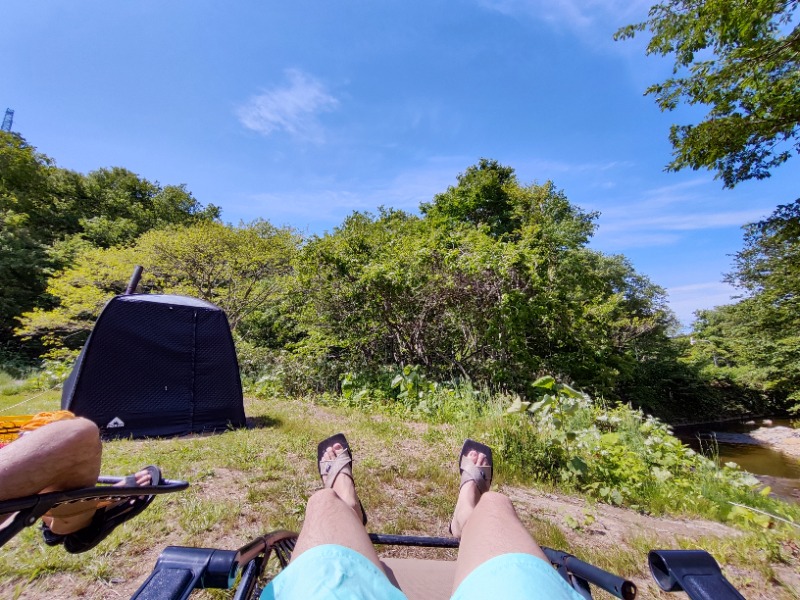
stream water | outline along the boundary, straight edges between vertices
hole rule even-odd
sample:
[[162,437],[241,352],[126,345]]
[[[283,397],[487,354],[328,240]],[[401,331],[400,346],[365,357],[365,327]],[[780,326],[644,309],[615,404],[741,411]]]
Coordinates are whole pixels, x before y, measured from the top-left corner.
[[[675,428],[675,434],[692,448],[708,456],[718,456],[720,463],[735,462],[770,487],[775,495],[789,501],[800,502],[800,462],[777,451],[767,447],[749,444],[723,443],[715,440],[711,432],[732,433],[748,433],[764,426],[761,419],[757,419],[755,424],[745,424],[740,422],[707,424]],[[791,426],[790,420],[785,419],[772,419],[772,426]]]

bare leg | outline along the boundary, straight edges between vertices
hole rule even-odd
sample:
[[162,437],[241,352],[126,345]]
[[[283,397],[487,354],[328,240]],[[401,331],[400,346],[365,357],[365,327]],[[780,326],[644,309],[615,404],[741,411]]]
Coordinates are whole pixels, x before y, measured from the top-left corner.
[[[102,449],[98,429],[94,423],[83,417],[53,422],[32,431],[2,449],[0,456],[0,500],[15,498],[46,492],[90,487],[96,484],[100,469]],[[55,508],[42,518],[54,533],[63,534],[74,532],[88,525],[95,511],[87,508],[85,504],[76,503]],[[145,470],[136,473],[136,485],[149,485],[151,475]],[[1,524],[4,516],[0,516]]]
[[[502,494],[491,492],[480,494],[475,483],[468,480],[461,488],[451,527],[454,535],[462,537],[457,561],[453,587],[453,593],[469,573],[481,564],[494,557],[509,553],[523,553],[532,555],[546,561],[546,557],[540,547],[533,539],[520,521],[510,500]],[[485,464],[485,456],[472,451],[469,455],[478,465]]]
[[[481,493],[478,487],[474,481],[467,481],[461,487],[451,523],[451,533],[456,537],[460,538],[463,526],[467,521],[481,498]],[[478,466],[486,466],[488,463],[487,456],[472,449],[467,456],[470,459]]]
[[[304,552],[316,546],[327,544],[335,544],[347,547],[363,555],[383,571],[382,566],[361,520],[361,511],[353,480],[346,473],[340,473],[336,478],[332,488],[326,488],[317,492],[309,499],[304,522],[293,553],[293,560]],[[328,449],[324,458],[333,459],[344,449],[337,443],[334,447]]]
[[[80,418],[50,423],[25,435],[4,448],[0,457],[0,500],[21,497],[43,492],[72,489],[95,485],[99,474],[101,459],[101,446],[98,429],[91,421]],[[51,520],[60,533],[72,532],[85,526],[90,522],[93,512],[75,505],[60,510],[59,518]]]
[[100,471],[101,447],[98,429],[91,421],[80,418],[50,423],[25,435],[4,448],[0,454],[0,501],[48,491],[78,488],[95,484]]

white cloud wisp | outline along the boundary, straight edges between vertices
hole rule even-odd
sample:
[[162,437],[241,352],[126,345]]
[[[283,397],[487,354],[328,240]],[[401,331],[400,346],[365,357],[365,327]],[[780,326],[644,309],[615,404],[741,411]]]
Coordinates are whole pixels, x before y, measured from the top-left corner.
[[324,129],[318,118],[319,113],[333,111],[339,104],[338,100],[329,93],[321,82],[298,70],[292,69],[286,71],[288,84],[264,91],[260,94],[251,98],[243,105],[237,108],[235,113],[242,126],[266,136],[282,130],[294,138],[315,143],[324,142]]

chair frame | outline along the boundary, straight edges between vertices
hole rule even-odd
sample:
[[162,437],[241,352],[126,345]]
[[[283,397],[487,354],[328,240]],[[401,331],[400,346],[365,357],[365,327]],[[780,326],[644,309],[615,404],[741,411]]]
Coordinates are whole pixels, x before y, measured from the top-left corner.
[[42,516],[53,508],[64,505],[86,502],[106,502],[113,503],[132,497],[166,494],[183,490],[189,486],[189,482],[178,480],[163,480],[158,485],[140,486],[113,486],[125,479],[121,477],[100,476],[96,486],[65,491],[58,491],[31,495],[19,498],[0,501],[0,514],[16,513],[11,517],[10,521],[0,532],[0,547],[25,528],[32,525]]
[[[135,600],[187,600],[195,588],[217,588],[230,589],[235,583],[238,573],[242,573],[233,600],[253,600],[259,592],[258,583],[273,552],[282,568],[288,565],[298,534],[285,530],[278,530],[256,538],[236,551],[169,546],[163,551],[149,577],[131,598]],[[543,551],[561,576],[585,599],[592,600],[590,583],[623,600],[635,600],[637,591],[634,583],[582,561],[567,553],[543,547]],[[372,544],[437,548],[459,548],[458,538],[425,537],[379,534],[371,533]]]

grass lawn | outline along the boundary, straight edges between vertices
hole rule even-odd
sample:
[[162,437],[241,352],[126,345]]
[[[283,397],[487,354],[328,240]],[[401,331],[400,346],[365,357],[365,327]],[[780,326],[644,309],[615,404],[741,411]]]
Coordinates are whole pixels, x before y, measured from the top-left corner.
[[[0,598],[126,598],[143,582],[165,545],[185,545],[235,549],[256,535],[278,528],[300,529],[307,497],[320,487],[316,464],[316,443],[339,430],[347,435],[354,451],[357,488],[369,517],[369,529],[374,532],[446,536],[458,485],[456,457],[464,437],[482,438],[480,422],[433,425],[380,414],[369,415],[355,410],[323,407],[305,399],[246,399],[249,428],[219,434],[170,439],[132,440],[105,442],[102,473],[112,475],[128,474],[147,464],[158,464],[168,478],[189,480],[192,486],[184,492],[158,497],[142,515],[122,526],[94,550],[77,556],[44,544],[36,527],[29,528],[0,550]],[[786,599],[799,597],[791,588],[800,588],[800,548],[787,537],[764,538],[772,534],[737,530],[719,523],[678,517],[656,518],[559,492],[536,483],[507,480],[500,465],[496,472],[494,487],[512,497],[524,522],[543,545],[566,550],[599,566],[637,581],[641,598],[674,597],[658,591],[646,570],[646,551],[654,547],[703,547],[714,553],[730,578],[746,597]],[[22,414],[59,408],[60,393],[51,391],[11,411],[5,410],[34,393],[0,395],[1,414]],[[447,557],[447,551],[391,549],[385,554]],[[197,597],[227,598],[226,592],[196,592]]]

